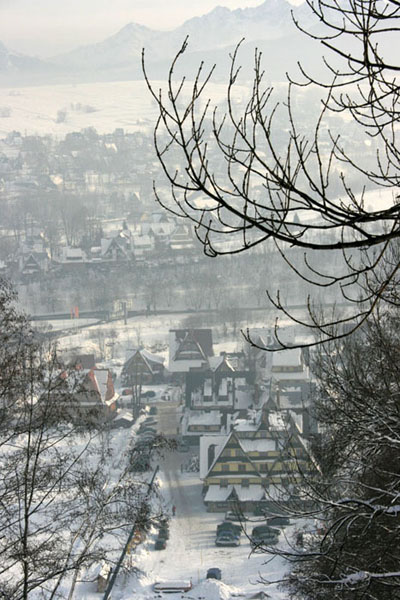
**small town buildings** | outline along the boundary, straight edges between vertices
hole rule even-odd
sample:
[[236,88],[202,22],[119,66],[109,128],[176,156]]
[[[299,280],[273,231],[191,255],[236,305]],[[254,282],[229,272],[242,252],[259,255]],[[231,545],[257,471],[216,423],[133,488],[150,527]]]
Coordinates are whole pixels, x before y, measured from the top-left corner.
[[100,257],[102,261],[110,261],[114,262],[127,261],[132,259],[130,237],[128,231],[121,230],[116,236],[109,238],[101,238]]
[[232,431],[224,436],[203,436],[200,441],[200,476],[203,480],[204,490],[204,501],[209,511],[222,511],[238,503],[242,511],[253,511],[261,504],[272,509],[276,502],[290,502],[290,496],[300,479],[300,469],[304,471],[308,470],[308,455],[307,446],[294,420],[278,412],[271,412],[266,405],[262,411],[258,411],[249,421],[245,419],[237,422]]
[[113,418],[117,409],[117,403],[119,396],[114,387],[112,375],[110,369],[100,369],[96,368],[84,369],[79,367],[68,371],[63,371],[60,375],[60,384],[54,391],[54,395],[65,405],[65,410],[69,412],[71,418],[79,420],[83,423],[88,422],[109,420]]
[[39,234],[28,236],[21,242],[15,254],[11,257],[9,257],[8,263],[12,268],[17,270],[22,276],[28,277],[37,275],[41,273],[45,273],[49,270],[50,264],[50,258],[49,251],[43,236]]
[[164,358],[160,356],[153,354],[146,350],[142,349],[141,350],[137,349],[124,365],[121,376],[124,385],[129,386],[133,383],[140,384],[160,383],[163,379],[164,373]]
[[227,353],[223,353],[218,356],[212,356],[208,358],[208,367],[198,371],[190,370],[186,377],[186,406],[193,410],[200,410],[230,412],[247,410],[254,400],[254,373],[245,368],[243,364],[232,361]]
[[79,408],[89,414],[92,412],[98,412],[100,416],[107,417],[111,417],[117,407],[118,394],[115,392],[112,375],[110,369],[99,369],[93,368],[86,371],[82,370],[83,378],[73,398],[79,403]]
[[186,374],[190,372],[207,370],[209,367],[209,358],[214,356],[212,336],[212,329],[174,329],[170,330],[169,343],[169,371],[173,374]]
[[190,411],[186,410],[182,416],[180,428],[181,436],[183,440],[191,445],[198,445],[201,437],[205,435],[226,432],[226,418],[220,411]]

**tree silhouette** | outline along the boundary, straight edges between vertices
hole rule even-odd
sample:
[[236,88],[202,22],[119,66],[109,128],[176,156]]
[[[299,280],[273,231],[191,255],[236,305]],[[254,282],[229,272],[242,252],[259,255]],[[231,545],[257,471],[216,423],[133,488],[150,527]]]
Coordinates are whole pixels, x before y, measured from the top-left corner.
[[[399,182],[399,152],[397,140],[399,86],[395,77],[400,68],[387,42],[398,37],[400,10],[398,1],[346,0],[307,0],[308,5],[319,26],[303,32],[323,45],[327,80],[316,79],[300,64],[300,81],[288,77],[287,96],[283,106],[276,101],[273,88],[265,84],[261,52],[255,51],[253,78],[247,101],[239,109],[234,95],[240,72],[238,64],[240,42],[232,55],[226,98],[226,110],[212,109],[210,100],[204,101],[207,85],[211,80],[214,68],[205,73],[202,63],[191,84],[175,76],[179,61],[188,44],[187,38],[170,66],[166,92],[154,88],[146,71],[143,51],[143,70],[148,87],[160,110],[153,134],[156,152],[171,189],[171,195],[164,199],[154,187],[157,201],[170,211],[191,221],[207,255],[235,254],[271,242],[296,275],[313,286],[337,289],[340,297],[352,306],[351,314],[323,316],[308,297],[308,317],[296,322],[318,331],[318,343],[354,332],[394,285],[399,267],[398,260],[388,267],[394,255],[392,244],[400,235],[397,189]],[[296,112],[296,94],[303,88],[318,88],[321,96],[320,107],[311,131],[307,133]],[[384,208],[367,207],[365,193],[370,187],[392,189],[393,204]],[[342,268],[338,271],[328,265],[315,267],[309,259],[325,251],[342,256]],[[352,126],[369,142],[368,152],[352,153],[349,137],[343,134]],[[288,247],[304,251],[301,264],[287,255]],[[293,317],[283,306],[279,294],[269,300],[287,316]],[[329,125],[331,116],[341,117],[342,134]],[[277,349],[283,348],[276,326]],[[380,267],[383,260],[386,266],[384,278]]]

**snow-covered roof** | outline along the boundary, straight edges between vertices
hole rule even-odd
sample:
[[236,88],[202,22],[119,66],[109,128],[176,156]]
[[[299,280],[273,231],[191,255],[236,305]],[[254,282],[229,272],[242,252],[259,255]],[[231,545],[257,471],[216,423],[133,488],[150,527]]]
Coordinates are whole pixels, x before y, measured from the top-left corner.
[[104,369],[105,370],[95,369],[94,372],[95,377],[102,402],[105,403],[107,392],[108,386],[107,388],[109,373],[109,371]]
[[204,382],[204,396],[211,396],[212,394],[212,380],[210,379],[206,379]]
[[301,349],[299,348],[290,348],[279,352],[275,352],[272,357],[272,367],[274,368],[294,366],[302,366]]
[[269,424],[271,429],[276,430],[285,430],[286,428],[285,418],[284,414],[280,411],[270,411],[268,414],[268,418]]
[[214,356],[209,358],[209,364],[210,368],[212,371],[216,371],[225,361],[226,366],[233,371],[235,371],[234,367],[231,364],[227,358],[224,354],[220,354],[222,355]]
[[234,424],[234,428],[235,430],[240,432],[240,431],[244,432],[249,431],[256,431],[259,425],[258,421],[254,420],[251,421],[246,419],[237,419]]
[[200,479],[204,479],[207,474],[209,469],[208,460],[208,455],[209,447],[213,445],[215,446],[215,456],[219,455],[220,452],[225,443],[227,438],[226,434],[222,435],[207,435],[200,436],[199,460],[200,466],[200,474],[199,472]]
[[131,422],[135,422],[135,419],[131,411],[127,410],[119,410],[118,413],[114,419],[114,421],[118,421],[120,419]]
[[240,502],[252,501],[256,502],[264,499],[265,494],[263,486],[256,484],[250,484],[249,486],[233,485],[229,485],[225,487],[221,487],[218,485],[210,485],[204,499],[205,502],[222,502],[226,501],[234,489]]
[[222,378],[222,380],[221,380],[218,392],[220,396],[226,396],[228,392],[227,387],[227,380],[226,378]]
[[212,334],[211,329],[175,329],[170,331],[169,336],[169,370],[172,372],[187,372],[191,369],[206,367],[208,366],[208,357],[213,356],[212,339]]
[[273,381],[278,382],[283,381],[281,382],[292,381],[305,381],[309,379],[309,372],[308,367],[300,371],[273,372],[272,377]]
[[165,359],[161,356],[152,353],[144,349],[140,351],[141,355],[146,359],[152,362],[163,364]]
[[85,252],[80,248],[62,247],[62,260],[65,261],[84,261],[86,258]]
[[220,412],[218,411],[204,412],[206,411],[198,411],[194,412],[191,412],[188,416],[187,420],[189,424],[198,424],[211,425],[213,424],[220,425],[222,417]]
[[273,439],[259,438],[254,439],[241,439],[240,444],[243,449],[246,453],[251,452],[267,452],[276,450],[276,441]]
[[154,245],[154,239],[152,236],[146,235],[137,235],[133,236],[133,243],[135,247],[144,247],[146,248],[151,247],[151,249]]

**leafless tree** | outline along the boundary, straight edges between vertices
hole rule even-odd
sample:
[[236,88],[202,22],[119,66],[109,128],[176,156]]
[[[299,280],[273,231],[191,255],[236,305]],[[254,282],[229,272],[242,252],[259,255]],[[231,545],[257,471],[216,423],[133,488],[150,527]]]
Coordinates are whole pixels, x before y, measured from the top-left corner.
[[260,549],[270,554],[282,556],[292,563],[292,569],[281,582],[290,597],[299,600],[351,600],[393,600],[399,597],[400,583],[399,560],[400,538],[398,501],[400,490],[399,451],[400,432],[399,407],[399,376],[400,358],[398,345],[399,315],[397,308],[380,312],[376,310],[353,336],[328,342],[316,352],[313,368],[318,380],[318,390],[314,399],[314,414],[319,423],[319,432],[314,434],[309,455],[312,468],[297,470],[301,475],[300,482],[292,486],[290,492],[298,499],[295,503],[276,501],[276,512],[297,519],[299,530],[296,535],[287,529],[277,545]]
[[[60,362],[55,348],[32,329],[27,318],[16,309],[14,292],[5,282],[0,281],[0,551],[0,597],[9,600],[25,600],[35,595],[49,599],[67,597],[65,591],[77,582],[79,574],[102,558],[113,560],[118,555],[147,492],[146,479],[133,472],[131,461],[136,451],[126,440],[128,448],[123,453],[111,442],[108,422],[101,418],[95,422],[82,412],[76,393],[81,390],[82,374],[78,369],[68,373]],[[150,441],[146,454],[162,450],[162,440]],[[151,518],[150,506],[146,517]]]
[[[387,50],[387,41],[398,41],[400,10],[398,1],[352,0],[306,0],[310,10],[319,26],[303,32],[322,44],[327,75],[326,82],[307,73],[307,65],[300,65],[299,82],[289,78],[286,101],[283,105],[276,102],[273,88],[265,84],[261,53],[256,50],[252,80],[247,100],[241,109],[235,100],[235,88],[241,71],[238,65],[240,43],[233,54],[228,82],[226,111],[211,110],[211,100],[203,102],[214,69],[207,72],[200,66],[191,85],[184,79],[175,79],[179,61],[188,44],[187,38],[170,66],[166,92],[154,88],[146,71],[143,52],[143,69],[148,87],[159,108],[154,134],[156,152],[171,189],[170,198],[164,198],[155,190],[157,200],[170,211],[192,221],[198,238],[209,256],[248,251],[258,245],[272,243],[296,275],[314,286],[336,289],[353,310],[340,318],[320,315],[308,297],[308,317],[300,322],[317,332],[320,343],[334,335],[346,335],[360,327],[396,277],[400,263],[394,264],[374,292],[370,303],[369,284],[393,240],[400,236],[397,190],[399,183],[399,151],[397,142],[399,115],[399,88],[396,77],[400,67],[395,53]],[[317,87],[320,91],[320,107],[313,126],[307,131],[296,113],[296,93]],[[392,189],[393,201],[388,208],[367,207],[365,192],[370,187]],[[345,134],[349,126],[357,128],[370,145],[367,152],[352,153],[350,140]],[[333,270],[330,259],[321,266],[317,255],[325,250],[331,257],[341,254],[342,268]],[[302,264],[292,260],[287,251],[291,246],[303,252]],[[342,118],[339,132],[329,125],[332,115]],[[277,308],[286,312],[278,294],[270,299]]]

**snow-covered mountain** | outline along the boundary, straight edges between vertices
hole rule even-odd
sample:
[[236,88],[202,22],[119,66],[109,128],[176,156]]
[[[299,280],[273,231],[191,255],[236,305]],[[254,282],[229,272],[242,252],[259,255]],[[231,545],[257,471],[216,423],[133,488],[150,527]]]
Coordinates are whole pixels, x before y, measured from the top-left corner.
[[46,62],[27,57],[16,57],[0,45],[0,82],[12,78],[17,82],[17,73],[23,79],[36,79],[38,83],[100,81],[135,79],[142,79],[141,50],[145,48],[147,66],[152,78],[164,78],[172,59],[180,48],[185,38],[189,35],[189,46],[179,65],[179,73],[185,72],[189,78],[193,77],[201,60],[205,60],[206,66],[211,66],[215,61],[218,65],[217,78],[225,78],[229,65],[229,55],[241,39],[245,38],[239,57],[246,73],[251,72],[255,45],[263,51],[270,78],[275,81],[284,79],[286,71],[295,68],[298,59],[313,63],[317,54],[311,48],[311,40],[297,30],[292,19],[291,10],[306,27],[310,18],[304,6],[294,7],[285,0],[266,0],[257,7],[232,10],[219,6],[204,16],[190,19],[173,31],[158,31],[133,23],[128,24],[115,34],[98,43],[80,47],[74,50],[55,57]]
[[45,63],[39,59],[21,54],[14,53],[7,49],[5,45],[0,40],[0,74],[7,73],[11,73],[20,71],[39,70],[46,67]]
[[50,62],[64,68],[90,72],[114,71],[116,75],[123,69],[130,69],[132,77],[140,73],[141,49],[145,47],[147,62],[152,63],[169,62],[176,53],[186,36],[189,35],[189,44],[188,53],[209,53],[234,46],[244,37],[247,43],[258,41],[279,43],[281,39],[287,40],[288,36],[297,34],[291,16],[291,10],[299,11],[284,0],[266,0],[258,7],[232,10],[219,6],[204,16],[192,18],[173,31],[165,32],[156,31],[133,23],[127,25],[114,35],[99,43],[78,48],[71,52],[54,57]]

